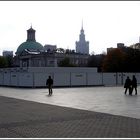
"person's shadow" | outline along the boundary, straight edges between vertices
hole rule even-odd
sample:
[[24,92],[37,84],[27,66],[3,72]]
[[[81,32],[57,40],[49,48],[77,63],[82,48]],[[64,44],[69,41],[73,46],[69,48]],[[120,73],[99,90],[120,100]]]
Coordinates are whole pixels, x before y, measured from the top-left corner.
[[51,97],[52,95],[53,94],[49,95],[49,94],[45,96]]

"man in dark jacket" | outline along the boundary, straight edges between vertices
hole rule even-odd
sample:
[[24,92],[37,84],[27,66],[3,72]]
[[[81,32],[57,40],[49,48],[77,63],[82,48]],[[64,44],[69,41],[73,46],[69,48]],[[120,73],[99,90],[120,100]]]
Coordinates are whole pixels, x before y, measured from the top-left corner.
[[131,88],[131,81],[128,75],[124,85],[125,90],[125,94],[126,94],[128,89],[129,89],[129,95],[132,95]]
[[48,85],[49,95],[52,95],[52,92],[53,80],[50,75],[46,82],[47,87]]
[[135,76],[136,75],[133,75],[132,82],[131,81],[132,87],[132,91],[131,91],[132,93],[134,88],[135,90],[135,95],[137,95],[137,80]]

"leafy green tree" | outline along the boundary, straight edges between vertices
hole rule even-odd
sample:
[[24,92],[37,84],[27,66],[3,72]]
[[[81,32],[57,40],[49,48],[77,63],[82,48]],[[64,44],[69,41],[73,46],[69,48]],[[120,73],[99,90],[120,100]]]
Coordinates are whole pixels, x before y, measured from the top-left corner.
[[88,63],[87,66],[90,67],[97,67],[99,72],[103,71],[100,69],[102,69],[102,65],[105,55],[106,54],[93,55],[95,54],[91,55],[88,59]]
[[140,58],[140,50],[138,49],[131,49],[133,48],[129,49],[128,48],[127,53],[125,59],[124,67],[124,71],[127,72],[140,72],[140,60],[139,62]]
[[7,62],[8,67],[12,67],[13,63],[13,57],[11,56],[7,56],[5,57]]
[[8,67],[8,62],[6,58],[2,56],[0,56],[0,68],[3,68]]
[[70,64],[70,59],[67,57],[64,58],[64,59],[59,62],[58,66],[63,67],[75,67],[77,65],[75,65],[71,63]]

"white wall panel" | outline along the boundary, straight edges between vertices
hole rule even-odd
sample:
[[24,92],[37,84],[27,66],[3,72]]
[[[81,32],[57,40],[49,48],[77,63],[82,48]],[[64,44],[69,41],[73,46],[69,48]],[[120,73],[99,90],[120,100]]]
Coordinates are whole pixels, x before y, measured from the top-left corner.
[[103,84],[106,85],[116,85],[116,73],[103,73]]
[[86,77],[86,73],[80,73],[76,72],[78,73],[71,73],[71,86],[78,86],[83,85],[87,85]]
[[10,73],[8,72],[4,72],[4,85],[8,85],[6,86],[10,85]]
[[137,79],[137,83],[140,84],[140,73],[135,73],[136,79]]
[[28,87],[33,87],[33,73],[19,73],[19,86]]
[[87,73],[87,85],[102,85],[103,84],[102,79],[103,81],[102,77],[103,79],[102,74],[103,73]]
[[117,74],[116,78],[117,77],[116,81],[117,79],[117,85],[123,85],[124,84],[124,80],[125,74],[123,73],[117,73]]
[[70,86],[70,73],[54,73],[54,86]]
[[3,80],[4,76],[4,75],[1,71],[0,76],[0,85],[3,85],[4,79]]
[[53,79],[53,74],[51,73],[34,73],[34,86],[37,87],[42,87],[46,86],[46,81],[48,78],[48,76],[51,76]]
[[18,86],[18,73],[14,72],[14,74],[12,71],[11,75],[11,79],[10,83],[11,81],[11,86]]

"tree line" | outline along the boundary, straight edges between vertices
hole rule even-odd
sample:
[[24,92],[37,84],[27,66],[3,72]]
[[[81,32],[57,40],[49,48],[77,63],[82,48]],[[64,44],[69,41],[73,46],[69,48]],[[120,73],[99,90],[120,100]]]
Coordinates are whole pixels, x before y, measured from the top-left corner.
[[108,54],[92,55],[90,56],[88,62],[88,67],[98,67],[98,71],[101,72],[140,72],[140,51],[139,49],[135,49],[127,47],[125,48],[114,48],[111,50],[106,53]]
[[13,67],[13,57],[11,56],[0,56],[0,68],[2,68]]

